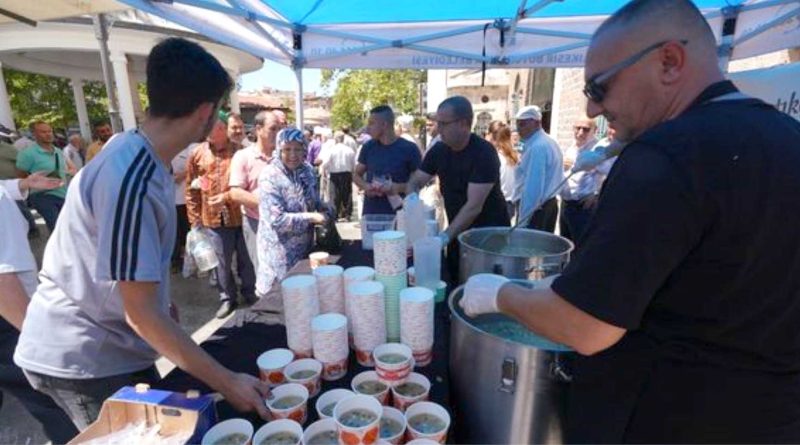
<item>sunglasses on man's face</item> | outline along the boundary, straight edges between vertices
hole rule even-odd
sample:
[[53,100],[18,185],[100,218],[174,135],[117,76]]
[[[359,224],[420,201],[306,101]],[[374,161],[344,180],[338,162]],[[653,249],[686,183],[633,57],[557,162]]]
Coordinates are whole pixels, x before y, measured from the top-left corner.
[[[596,103],[602,103],[607,93],[607,84],[612,78],[623,70],[635,64],[639,61],[646,55],[672,41],[670,39],[653,44],[634,54],[628,58],[612,66],[608,69],[602,72],[596,74],[586,81],[583,91],[584,95],[590,100]],[[689,40],[678,40],[682,45],[686,45]]]

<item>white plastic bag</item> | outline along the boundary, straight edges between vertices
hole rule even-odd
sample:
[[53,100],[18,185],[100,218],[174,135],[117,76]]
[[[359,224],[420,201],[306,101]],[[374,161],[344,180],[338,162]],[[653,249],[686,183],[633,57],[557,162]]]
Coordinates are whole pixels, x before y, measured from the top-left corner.
[[203,228],[193,227],[187,236],[186,249],[190,252],[199,273],[204,273],[216,268],[219,264],[217,249],[215,247],[215,241],[219,242],[218,237],[210,230]]

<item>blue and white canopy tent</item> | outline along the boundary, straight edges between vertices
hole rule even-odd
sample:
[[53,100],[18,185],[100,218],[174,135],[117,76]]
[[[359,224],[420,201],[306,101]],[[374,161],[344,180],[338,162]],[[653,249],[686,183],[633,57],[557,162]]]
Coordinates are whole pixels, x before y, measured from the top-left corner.
[[[231,46],[292,67],[297,75],[297,118],[302,123],[302,68],[333,68],[432,69],[461,68],[582,67],[589,40],[596,27],[609,15],[626,3],[622,0],[542,0],[448,1],[394,0],[383,2],[356,0],[120,0],[125,4],[159,16]],[[777,50],[800,46],[800,0],[695,0],[717,36],[721,64],[726,67],[729,60],[744,58]]]

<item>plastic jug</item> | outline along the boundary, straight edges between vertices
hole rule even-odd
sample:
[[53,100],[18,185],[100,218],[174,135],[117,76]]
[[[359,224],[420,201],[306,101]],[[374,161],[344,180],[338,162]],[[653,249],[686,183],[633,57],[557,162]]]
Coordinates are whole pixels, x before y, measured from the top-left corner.
[[416,286],[424,287],[436,292],[440,279],[442,246],[441,241],[438,237],[423,237],[414,242],[413,249]]
[[415,241],[426,236],[426,210],[422,201],[418,198],[416,194],[412,194],[406,198],[403,210],[403,217],[405,221],[404,226],[407,241],[409,248],[413,247]]

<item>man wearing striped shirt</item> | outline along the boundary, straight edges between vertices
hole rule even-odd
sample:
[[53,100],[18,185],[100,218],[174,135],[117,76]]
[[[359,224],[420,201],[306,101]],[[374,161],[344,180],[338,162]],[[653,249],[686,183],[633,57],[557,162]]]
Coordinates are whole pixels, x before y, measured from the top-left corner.
[[160,354],[224,395],[233,406],[244,411],[253,410],[266,417],[263,400],[269,389],[254,377],[227,370],[193,342],[170,316],[170,259],[175,239],[176,220],[173,178],[169,171],[170,160],[190,143],[205,139],[215,118],[221,99],[233,84],[225,71],[211,55],[194,43],[172,37],[156,45],[147,60],[147,84],[150,107],[148,117],[140,129],[113,136],[98,156],[78,173],[68,191],[61,219],[46,247],[39,285],[30,302],[14,358],[34,388],[52,397],[65,410],[79,429],[84,429],[97,418],[103,401],[122,386],[158,379],[153,363]]

